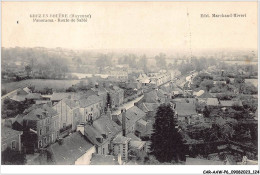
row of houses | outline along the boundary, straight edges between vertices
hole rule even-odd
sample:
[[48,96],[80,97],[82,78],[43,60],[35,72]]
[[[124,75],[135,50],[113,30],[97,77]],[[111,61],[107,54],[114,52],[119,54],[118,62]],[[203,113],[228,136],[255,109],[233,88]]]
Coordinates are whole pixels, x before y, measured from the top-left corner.
[[148,84],[152,84],[156,86],[160,86],[175,79],[181,75],[181,73],[177,70],[165,71],[167,70],[161,70],[160,72],[156,73],[149,73],[148,75],[144,74],[140,74],[138,78],[137,79],[138,82],[142,83],[143,86],[147,86]]
[[[110,93],[111,103],[112,107],[120,106],[123,102],[123,93],[120,88],[116,87],[102,88],[96,87],[84,93],[53,93],[49,98],[48,103],[36,104],[24,111],[24,113],[2,123],[2,130],[4,135],[2,141],[2,152],[8,147],[18,151],[23,151],[27,153],[36,153],[40,150],[47,150],[51,153],[54,164],[91,164],[90,158],[99,159],[103,156],[105,160],[113,160],[113,162],[127,162],[130,151],[134,150],[141,151],[146,151],[146,143],[137,136],[146,132],[146,128],[147,122],[143,120],[146,114],[142,110],[135,106],[127,110],[123,110],[122,113],[112,116],[110,108],[106,109],[107,101],[107,93]],[[11,138],[9,133],[12,133]],[[19,96],[21,94],[15,94]],[[117,160],[115,161],[115,155]]]

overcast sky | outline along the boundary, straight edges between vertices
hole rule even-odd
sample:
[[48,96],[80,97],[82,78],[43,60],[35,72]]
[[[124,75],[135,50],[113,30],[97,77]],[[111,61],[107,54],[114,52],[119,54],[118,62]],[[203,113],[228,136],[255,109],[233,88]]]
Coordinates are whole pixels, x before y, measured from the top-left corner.
[[[130,2],[44,2],[2,2],[2,47],[13,47],[17,46],[24,47],[61,47],[73,49],[131,49],[135,48],[144,49],[172,49],[189,50],[191,45],[191,50],[202,49],[234,48],[241,49],[249,48],[257,49],[257,2]],[[38,13],[52,14],[56,13],[77,14],[91,14],[91,19],[86,23],[34,23],[32,18],[29,18],[30,14],[40,14]],[[246,18],[201,18],[199,14],[228,14],[233,13],[246,14]],[[187,17],[187,10],[189,14]]]

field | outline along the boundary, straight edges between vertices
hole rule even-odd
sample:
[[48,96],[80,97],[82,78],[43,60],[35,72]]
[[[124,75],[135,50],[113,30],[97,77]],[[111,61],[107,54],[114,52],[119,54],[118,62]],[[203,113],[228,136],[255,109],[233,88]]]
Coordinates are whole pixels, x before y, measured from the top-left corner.
[[[27,79],[29,80],[24,80],[16,82],[3,83],[1,84],[1,88],[2,90],[6,90],[7,92],[8,93],[14,90],[19,88],[23,88],[27,86],[33,85],[34,86],[36,91],[44,89],[46,87],[51,88],[58,91],[64,89],[66,89],[71,86],[78,83],[79,82],[83,80],[59,80],[41,79]],[[85,79],[84,81],[86,81]]]

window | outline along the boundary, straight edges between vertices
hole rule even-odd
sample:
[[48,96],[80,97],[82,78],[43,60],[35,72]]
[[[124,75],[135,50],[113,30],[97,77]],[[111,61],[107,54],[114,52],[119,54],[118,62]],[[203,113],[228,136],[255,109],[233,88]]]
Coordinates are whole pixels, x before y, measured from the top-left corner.
[[44,143],[47,144],[48,142],[47,143],[47,139],[48,138],[44,137]]
[[105,154],[105,148],[103,148],[103,154]]
[[39,130],[39,135],[42,135],[42,129]]
[[93,111],[93,107],[92,106],[91,111]]
[[54,121],[54,127],[56,127],[56,121]]
[[46,132],[49,132],[49,126],[46,126]]
[[66,123],[63,123],[63,128],[65,128],[66,127]]
[[11,144],[11,148],[14,149],[16,148],[16,141],[12,141]]
[[42,146],[42,140],[39,140],[38,143],[38,147],[41,148]]

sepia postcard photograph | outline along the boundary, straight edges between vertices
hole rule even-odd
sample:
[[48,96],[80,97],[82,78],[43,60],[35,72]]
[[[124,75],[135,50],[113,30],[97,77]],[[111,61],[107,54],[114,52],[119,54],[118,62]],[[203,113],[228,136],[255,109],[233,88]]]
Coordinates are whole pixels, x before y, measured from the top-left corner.
[[22,1],[1,1],[1,168],[5,174],[14,173],[63,173],[160,173],[235,174],[259,174],[258,159],[258,1],[232,1],[187,1],[155,2],[149,1],[121,2],[83,1],[79,2],[65,1]]

